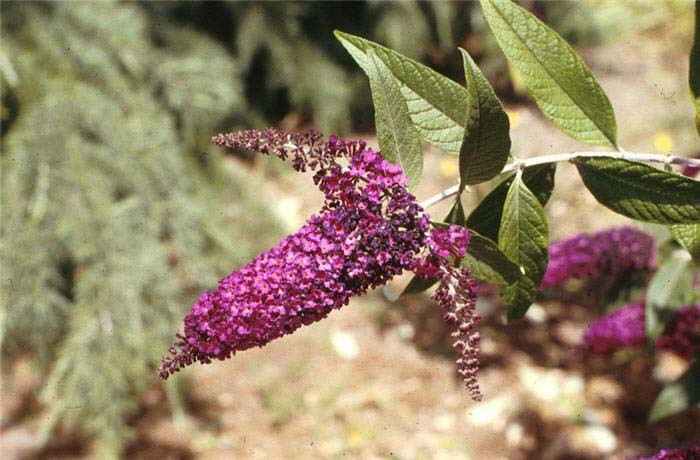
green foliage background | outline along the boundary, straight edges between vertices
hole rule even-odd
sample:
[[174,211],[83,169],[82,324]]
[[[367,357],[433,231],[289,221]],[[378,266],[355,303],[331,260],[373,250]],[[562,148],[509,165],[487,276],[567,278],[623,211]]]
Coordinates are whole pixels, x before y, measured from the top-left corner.
[[44,385],[41,398],[50,412],[44,434],[51,434],[54,422],[76,427],[95,440],[99,459],[116,455],[129,434],[125,421],[137,406],[136,396],[153,383],[155,363],[171,339],[175,322],[196,293],[271,241],[249,239],[257,225],[276,226],[240,180],[225,172],[217,152],[204,148],[200,139],[243,103],[242,87],[235,78],[236,66],[222,46],[196,31],[185,31],[167,48],[152,43],[148,17],[137,5],[98,3],[58,3],[50,5],[12,4],[3,14],[8,32],[2,52],[11,58],[4,68],[4,112],[8,115],[3,131],[2,182],[2,346],[5,359],[31,352]]

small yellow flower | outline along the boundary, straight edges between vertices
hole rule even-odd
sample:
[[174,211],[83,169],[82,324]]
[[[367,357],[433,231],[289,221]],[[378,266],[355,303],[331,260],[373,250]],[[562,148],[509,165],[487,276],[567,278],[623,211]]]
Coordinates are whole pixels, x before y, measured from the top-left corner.
[[655,149],[661,153],[667,154],[671,152],[674,147],[673,139],[671,137],[668,133],[663,131],[659,131],[653,135],[653,142]]
[[453,177],[459,174],[459,169],[458,162],[456,158],[445,158],[440,160],[439,165],[439,170],[441,175],[445,177]]
[[351,446],[357,446],[360,442],[362,439],[362,435],[358,430],[354,430],[350,433],[349,437],[348,442]]

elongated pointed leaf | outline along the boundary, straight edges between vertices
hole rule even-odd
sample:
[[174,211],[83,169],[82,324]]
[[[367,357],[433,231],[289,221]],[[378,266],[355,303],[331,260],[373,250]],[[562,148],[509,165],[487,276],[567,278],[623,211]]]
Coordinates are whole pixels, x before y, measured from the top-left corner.
[[498,175],[507,161],[511,145],[509,134],[509,121],[506,113],[489,83],[466,51],[460,48],[463,57],[468,96],[468,115],[465,127],[464,139],[460,151],[459,163],[460,169],[460,187],[484,182]]
[[[512,176],[501,183],[484,198],[468,217],[466,226],[498,244],[499,230],[505,199],[514,176]],[[542,206],[546,204],[551,195],[554,185],[554,177],[556,169],[556,163],[537,165],[525,169],[522,178],[524,183],[534,194]]]
[[461,197],[458,195],[456,200],[452,207],[446,216],[444,221],[449,224],[454,225],[465,226],[466,220],[466,215],[461,201]]
[[700,224],[689,224],[687,225],[672,225],[668,227],[673,238],[684,248],[688,251],[696,265],[700,266]]
[[524,277],[502,290],[502,296],[507,307],[509,320],[519,319],[525,314],[536,294],[548,262],[548,227],[543,208],[537,198],[524,183],[519,172],[515,177],[508,191],[503,210],[499,232],[499,246],[505,255],[519,266]]
[[574,162],[586,186],[600,203],[614,211],[631,218],[648,222],[666,224],[683,224],[700,222],[700,182],[669,172],[663,171],[642,163],[606,157],[577,158]]
[[527,11],[508,0],[481,0],[484,15],[501,48],[512,66],[519,72],[529,93],[547,118],[566,134],[581,142],[597,145],[616,145],[616,124],[613,109],[607,97],[590,71],[572,47],[558,34]]
[[375,122],[380,149],[383,157],[390,162],[399,164],[410,181],[410,186],[415,186],[420,178],[423,166],[422,149],[420,138],[418,133],[411,121],[406,104],[401,95],[398,83],[387,67],[371,50],[368,55],[368,64],[367,68],[375,110]]
[[649,420],[652,423],[696,405],[700,404],[700,364],[696,358],[693,363],[685,373],[676,381],[665,386],[660,393],[654,403],[650,411]]
[[470,269],[472,277],[478,280],[501,286],[506,286],[514,283],[520,279],[522,275],[518,266],[511,261],[498,247],[493,241],[480,235],[474,231],[470,230],[471,237],[467,253],[461,263],[461,265]]
[[646,336],[649,343],[653,344],[662,332],[666,324],[678,309],[689,301],[689,295],[692,290],[693,277],[692,266],[690,259],[681,257],[671,257],[661,265],[649,283],[646,296],[645,319]]
[[467,112],[467,91],[463,86],[445,77],[426,66],[401,54],[366,39],[335,30],[336,37],[362,69],[367,73],[369,68],[368,51],[373,51],[380,60],[385,64],[400,83],[401,93],[406,101],[410,117],[422,137],[429,143],[449,154],[458,155],[462,141]]
[[696,1],[695,4],[695,29],[693,45],[691,49],[689,62],[689,84],[691,97],[695,110],[695,123],[697,131],[700,135],[700,2]]
[[[460,264],[470,269],[472,277],[478,280],[501,286],[505,286],[514,283],[522,276],[519,267],[515,264],[500,250],[495,242],[470,229],[470,240],[467,253]],[[434,225],[439,226],[457,225],[464,226],[466,219],[461,200],[459,196],[443,222],[435,222]],[[410,286],[411,291],[422,288],[428,289],[435,281],[428,284],[412,280],[407,287],[407,291]]]

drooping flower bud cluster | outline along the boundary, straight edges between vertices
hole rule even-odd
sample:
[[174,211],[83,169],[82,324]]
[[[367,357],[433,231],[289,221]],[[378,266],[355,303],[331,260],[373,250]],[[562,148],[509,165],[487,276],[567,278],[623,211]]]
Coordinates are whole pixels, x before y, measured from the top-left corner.
[[596,279],[609,276],[614,277],[630,271],[644,271],[653,269],[654,241],[650,235],[631,227],[621,227],[607,230],[590,235],[583,234],[555,243],[549,247],[549,263],[541,284],[541,289],[547,289],[561,286],[568,280],[573,278],[588,279]]
[[[611,353],[627,347],[641,347],[646,343],[645,332],[645,307],[643,303],[635,303],[621,308],[599,319],[590,326],[584,334],[583,343],[585,348],[595,353]],[[656,348],[670,351],[689,360],[696,353],[700,353],[700,304],[684,306],[680,308],[666,326],[663,332],[656,341]]]
[[479,367],[479,353],[478,348],[480,337],[477,327],[482,318],[475,312],[477,289],[476,281],[469,277],[470,271],[464,267],[460,267],[459,263],[466,253],[470,235],[467,229],[459,226],[434,229],[429,236],[427,255],[416,261],[413,270],[420,276],[426,279],[439,279],[439,285],[432,297],[441,307],[445,321],[458,329],[451,334],[456,340],[453,345],[460,351],[460,357],[457,361],[458,370],[472,398],[479,402],[483,397],[478,385],[477,374]]
[[296,134],[270,129],[263,131],[249,131],[215,136],[213,143],[232,148],[245,148],[285,159],[290,157],[295,170],[315,170],[314,181],[325,195],[325,201],[320,212],[312,216],[298,232],[285,238],[275,247],[259,256],[246,266],[221,280],[217,289],[203,293],[184,320],[184,334],[179,334],[177,343],[170,349],[172,356],[163,359],[160,374],[162,379],[196,361],[203,363],[228,358],[238,351],[264,345],[272,340],[325,317],[333,310],[346,305],[351,297],[383,284],[404,270],[412,267],[415,258],[425,245],[429,218],[406,189],[407,179],[399,167],[384,160],[362,142],[347,142],[334,137],[323,143],[318,133]]
[[697,445],[682,449],[663,449],[656,454],[650,457],[639,457],[635,460],[700,460],[700,445]]

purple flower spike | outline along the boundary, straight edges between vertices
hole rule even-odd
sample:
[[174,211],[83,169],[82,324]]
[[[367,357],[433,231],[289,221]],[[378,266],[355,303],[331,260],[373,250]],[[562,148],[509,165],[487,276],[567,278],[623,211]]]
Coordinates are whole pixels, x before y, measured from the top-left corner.
[[[272,340],[325,317],[333,310],[348,304],[350,298],[385,283],[405,269],[412,267],[416,256],[425,245],[429,218],[406,188],[407,180],[399,167],[384,160],[361,142],[346,142],[333,136],[326,142],[321,142],[319,133],[296,134],[269,129],[263,132],[249,131],[216,136],[213,140],[215,144],[235,148],[245,148],[285,159],[290,157],[295,170],[315,170],[314,181],[326,197],[321,212],[312,216],[298,232],[285,238],[275,247],[259,256],[246,266],[221,280],[217,289],[203,294],[184,320],[184,332],[170,351],[172,356],[163,359],[159,375],[164,378],[194,362],[208,363],[215,359],[224,360],[241,350],[264,345]],[[340,166],[339,159],[347,160],[348,166]]]
[[650,235],[630,227],[622,227],[604,231],[591,235],[582,234],[556,243],[549,247],[549,263],[541,284],[542,290],[561,286],[568,280],[574,278],[595,279],[607,276],[617,276],[629,271],[644,271],[653,269],[654,240]]
[[482,399],[477,382],[479,333],[475,330],[481,318],[475,314],[476,283],[468,277],[470,271],[457,265],[466,253],[470,237],[468,229],[456,226],[435,229],[428,235],[429,217],[406,188],[408,180],[399,166],[387,162],[362,141],[348,142],[333,136],[324,142],[318,132],[292,133],[268,129],[264,131],[252,130],[215,136],[212,140],[215,144],[231,148],[241,148],[290,160],[296,171],[314,171],[313,181],[324,194],[325,200],[321,212],[312,216],[298,232],[285,238],[275,247],[255,258],[251,263],[220,281],[218,289],[203,293],[184,320],[184,332],[170,350],[171,356],[163,358],[159,375],[164,379],[193,362],[208,363],[215,359],[224,360],[239,351],[266,344],[272,340],[325,317],[333,310],[348,304],[350,298],[387,282],[407,268],[422,276],[439,278],[440,284],[433,297],[441,306],[446,321],[457,326],[455,347],[460,350],[459,371],[474,400]]
[[700,446],[693,446],[683,449],[664,449],[650,457],[639,457],[635,460],[700,460]]

